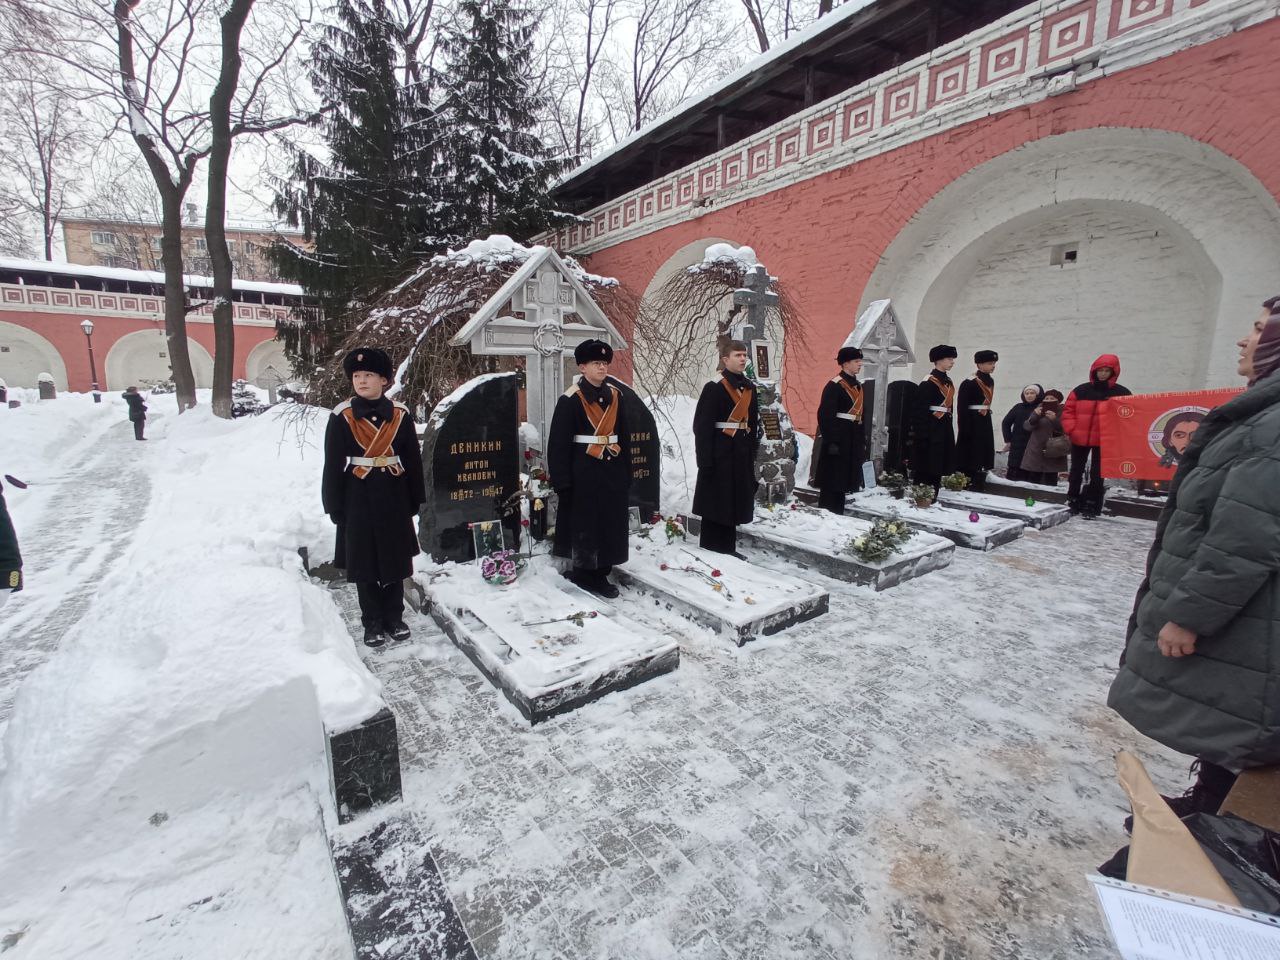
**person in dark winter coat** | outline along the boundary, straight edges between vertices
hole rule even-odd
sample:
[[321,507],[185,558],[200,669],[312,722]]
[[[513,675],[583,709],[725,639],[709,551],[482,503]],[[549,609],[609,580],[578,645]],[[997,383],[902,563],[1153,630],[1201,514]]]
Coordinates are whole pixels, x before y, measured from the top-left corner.
[[1128,625],[1125,652],[1108,696],[1108,704],[1143,734],[1179,752],[1199,758],[1197,782],[1187,794],[1170,802],[1180,817],[1195,812],[1216,812],[1241,769],[1280,764],[1280,495],[1280,299],[1267,300],[1263,314],[1240,342],[1239,373],[1248,379],[1247,390],[1208,413],[1186,449],[1172,481]]
[[1042,402],[1030,413],[1023,426],[1028,437],[1021,462],[1024,476],[1029,482],[1056,487],[1059,473],[1068,468],[1068,455],[1052,456],[1045,449],[1051,438],[1064,436],[1061,420],[1064,399],[1061,392],[1052,389],[1045,392]]
[[916,483],[932,486],[936,492],[940,486],[942,476],[949,474],[955,469],[955,441],[953,423],[956,391],[949,375],[958,355],[956,347],[943,344],[930,349],[929,358],[935,367],[915,392],[915,409],[913,413],[913,444],[911,465],[913,478]]
[[143,436],[146,417],[145,413],[147,409],[143,397],[138,391],[136,386],[129,386],[122,395],[128,406],[128,418],[133,424],[135,439],[140,441],[147,439]]
[[558,399],[549,428],[547,449],[549,481],[559,496],[553,554],[571,560],[571,569],[564,575],[583,588],[607,599],[619,596],[619,589],[607,578],[614,565],[625,563],[629,555],[629,488],[632,480],[630,438],[621,392],[607,381],[613,351],[609,344],[595,339],[578,344],[574,355],[582,376]]
[[747,361],[747,347],[740,341],[727,341],[721,351],[722,375],[704,385],[695,410],[693,429],[698,470],[692,512],[701,519],[700,545],[711,551],[738,555],[736,549],[736,526],[752,521],[757,487],[755,460],[760,431],[759,413],[753,384],[743,374]]
[[969,489],[979,493],[984,489],[987,472],[994,466],[994,429],[991,412],[994,389],[993,373],[999,358],[997,351],[981,350],[974,354],[976,369],[975,376],[962,381],[956,394],[956,413],[958,432],[956,444],[956,460],[958,468],[969,478]]
[[12,593],[16,593],[23,588],[22,561],[15,529],[11,520],[3,494],[3,486],[0,484],[0,608],[4,605]]
[[[1130,391],[1119,384],[1120,366],[1118,357],[1113,354],[1102,354],[1091,365],[1089,381],[1076,387],[1067,398],[1062,417],[1063,429],[1071,439],[1072,449],[1068,493],[1068,504],[1072,513],[1088,518],[1097,517],[1101,512],[1104,491],[1101,470],[1101,427],[1102,407],[1111,398],[1131,395]],[[1087,465],[1089,474],[1087,485],[1083,482]]]
[[1044,397],[1043,386],[1033,383],[1025,386],[1021,392],[1021,401],[1010,408],[1001,423],[1002,434],[1005,444],[1002,452],[1008,453],[1006,476],[1010,481],[1020,481],[1029,479],[1022,473],[1021,462],[1029,435],[1025,425],[1028,417]]
[[361,346],[344,357],[343,367],[352,382],[354,396],[336,407],[327,425],[321,493],[324,510],[337,526],[334,563],[358,589],[365,644],[380,647],[388,635],[397,640],[407,639],[410,631],[404,621],[403,580],[412,574],[412,558],[420,552],[414,520],[426,498],[420,448],[409,408],[384,396],[394,374],[389,356],[382,350]]
[[846,495],[862,489],[866,445],[863,414],[864,404],[863,388],[856,377],[863,365],[863,351],[853,347],[841,347],[836,359],[841,372],[824,386],[817,414],[819,437],[821,445],[817,474],[820,507],[838,515],[844,514]]

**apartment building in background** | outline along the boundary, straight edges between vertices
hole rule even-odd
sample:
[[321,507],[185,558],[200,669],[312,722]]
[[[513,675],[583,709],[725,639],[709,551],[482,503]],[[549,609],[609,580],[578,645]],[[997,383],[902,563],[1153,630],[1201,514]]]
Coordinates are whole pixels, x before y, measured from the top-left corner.
[[[122,219],[86,217],[65,217],[61,220],[67,262],[82,265],[162,272],[161,251],[161,226],[157,223]],[[300,246],[307,246],[301,232],[271,224],[227,221],[227,238],[236,278],[249,281],[280,281],[279,276],[266,254],[267,247],[280,237]],[[208,277],[212,272],[202,217],[195,205],[188,203],[181,232],[185,273]]]

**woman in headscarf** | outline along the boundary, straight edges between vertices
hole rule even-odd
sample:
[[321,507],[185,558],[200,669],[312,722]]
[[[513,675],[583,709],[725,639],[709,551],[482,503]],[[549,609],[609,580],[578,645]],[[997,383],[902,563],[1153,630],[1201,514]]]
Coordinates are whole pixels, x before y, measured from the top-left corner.
[[1173,749],[1197,758],[1198,780],[1184,796],[1169,801],[1178,815],[1216,811],[1242,769],[1280,764],[1280,297],[1274,296],[1240,342],[1239,374],[1248,380],[1247,390],[1207,414],[1180,459],[1148,558],[1146,578],[1139,589],[1128,627],[1126,649],[1107,702],[1139,731]]
[[1010,481],[1025,481],[1030,479],[1021,466],[1029,435],[1025,426],[1026,420],[1043,399],[1044,391],[1040,384],[1030,383],[1022,389],[1020,402],[1014,405],[1004,417],[1001,424],[1002,434],[1005,445],[1003,451],[1008,453],[1006,476]]

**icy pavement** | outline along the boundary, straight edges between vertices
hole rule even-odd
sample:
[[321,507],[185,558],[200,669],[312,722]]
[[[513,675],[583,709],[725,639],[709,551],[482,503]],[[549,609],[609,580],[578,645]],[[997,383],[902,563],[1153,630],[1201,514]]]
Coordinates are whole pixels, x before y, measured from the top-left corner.
[[[1123,844],[1124,799],[1113,775],[1112,754],[1122,746],[1142,755],[1158,785],[1181,790],[1186,762],[1138,736],[1104,706],[1153,524],[1111,518],[1036,532],[986,555],[959,550],[951,567],[881,594],[822,578],[832,597],[829,615],[741,649],[686,623],[680,670],[531,729],[427,618],[414,617],[412,643],[366,654],[398,716],[405,792],[480,958],[922,958],[1100,958],[1114,956],[1084,877]],[[654,609],[642,601],[623,600],[622,609],[640,618]],[[334,592],[352,622],[352,590]],[[372,829],[376,812],[357,823]]]
[[64,635],[81,619],[104,574],[124,553],[150,498],[150,481],[141,465],[142,453],[128,420],[95,418],[73,447],[66,436],[56,437],[57,455],[42,458],[39,476],[7,465],[4,470],[31,484],[26,492],[6,485],[5,494],[11,510],[18,516],[23,500],[39,498],[46,489],[50,491],[40,514],[40,524],[19,524],[20,548],[23,554],[26,587],[18,600],[0,608],[0,637],[5,637],[0,653],[0,731],[9,719],[19,683],[56,648]]

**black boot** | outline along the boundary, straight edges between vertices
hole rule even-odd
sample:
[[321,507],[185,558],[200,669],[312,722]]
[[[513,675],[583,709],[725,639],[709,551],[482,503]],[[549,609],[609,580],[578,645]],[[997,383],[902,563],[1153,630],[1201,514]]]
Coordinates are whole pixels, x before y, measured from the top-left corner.
[[[1224,768],[1198,758],[1191,765],[1190,772],[1196,773],[1196,780],[1183,795],[1176,797],[1161,796],[1179,819],[1195,813],[1216,814],[1235,783],[1238,774]],[[1132,832],[1133,818],[1131,814],[1124,820],[1124,830]]]
[[386,637],[380,624],[376,625],[366,625],[364,629],[364,634],[363,641],[365,645],[374,648],[379,647],[385,643]]
[[411,634],[409,627],[401,620],[399,620],[389,626],[388,631],[391,638],[396,641],[403,641],[408,639]]

